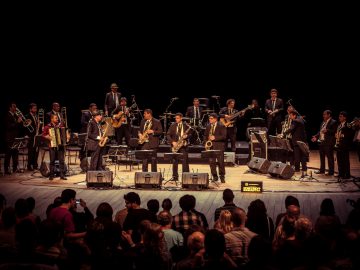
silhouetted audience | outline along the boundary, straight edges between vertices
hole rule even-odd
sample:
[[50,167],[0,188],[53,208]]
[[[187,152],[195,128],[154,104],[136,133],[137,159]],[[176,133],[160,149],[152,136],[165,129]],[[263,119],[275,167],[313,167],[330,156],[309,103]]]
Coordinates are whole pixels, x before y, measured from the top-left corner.
[[273,221],[267,214],[267,210],[265,205],[264,202],[259,199],[258,199],[251,202],[248,208],[246,226],[250,230],[261,236],[265,239],[272,241],[274,234],[274,226]]
[[230,189],[225,189],[223,192],[223,199],[225,204],[221,207],[216,209],[215,211],[215,215],[214,220],[215,221],[219,218],[221,210],[227,210],[231,212],[232,213],[237,207],[234,203],[233,201],[235,196],[234,195],[233,191]]

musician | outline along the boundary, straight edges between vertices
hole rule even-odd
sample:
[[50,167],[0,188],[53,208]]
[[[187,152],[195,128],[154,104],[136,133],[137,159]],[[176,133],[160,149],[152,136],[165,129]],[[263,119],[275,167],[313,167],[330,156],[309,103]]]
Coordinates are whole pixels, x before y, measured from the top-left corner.
[[344,179],[349,179],[351,175],[350,174],[350,167],[349,152],[351,147],[353,135],[352,130],[349,126],[348,128],[347,117],[348,117],[347,112],[343,111],[339,113],[339,122],[335,136],[336,141],[335,145],[335,149],[337,153],[337,161],[339,173],[339,180]]
[[271,89],[270,92],[271,98],[266,100],[265,107],[265,112],[267,115],[267,120],[268,134],[271,135],[276,135],[281,133],[281,128],[282,128],[281,124],[282,118],[281,114],[284,108],[283,107],[283,100],[277,97],[278,93],[277,89]]
[[38,162],[37,164],[38,156],[38,147],[35,146],[35,136],[39,134],[40,130],[40,125],[37,113],[38,110],[37,105],[38,104],[32,103],[29,106],[29,113],[25,116],[26,118],[31,120],[31,125],[33,132],[30,132],[29,128],[25,130],[26,134],[29,138],[27,146],[28,150],[28,155],[27,168],[30,172],[31,171],[38,169]]
[[116,83],[112,83],[110,87],[111,91],[106,94],[105,99],[105,106],[104,104],[105,111],[105,115],[108,116],[112,116],[114,110],[120,103],[121,94],[122,93],[118,92],[118,86]]
[[[156,173],[157,169],[157,160],[156,151],[159,145],[159,137],[162,135],[163,131],[162,126],[159,120],[154,118],[153,114],[151,109],[145,109],[144,112],[144,119],[142,119],[140,126],[140,136],[145,134],[145,132],[149,135],[148,142],[144,142],[141,147],[141,150],[154,150],[154,154],[152,158],[151,159],[151,171]],[[148,171],[148,159],[144,159],[143,162],[142,169],[143,173]]]
[[87,134],[86,147],[87,151],[89,151],[91,156],[91,160],[89,170],[94,171],[104,170],[102,163],[103,162],[103,158],[102,158],[105,152],[106,148],[99,145],[100,141],[103,140],[103,133],[101,125],[102,120],[102,116],[100,112],[96,110],[92,113],[93,117],[89,123],[88,133]]
[[15,142],[15,138],[19,137],[20,132],[22,127],[22,121],[21,117],[17,116],[16,112],[17,108],[16,104],[13,102],[9,104],[9,110],[6,116],[5,123],[5,132],[6,148],[4,166],[5,174],[11,174],[10,169],[9,171],[11,157],[12,159],[12,165],[13,169],[12,172],[16,172],[18,165],[18,148],[16,147],[12,148]]
[[[186,140],[189,137],[191,129],[190,131],[190,127],[191,128],[185,121],[182,121],[183,115],[182,113],[176,113],[175,118],[175,122],[171,124],[171,125],[167,133],[167,141],[173,146],[171,147],[176,147],[176,146],[178,142],[181,137]],[[189,172],[189,165],[188,158],[187,143],[186,143],[177,151],[177,153],[181,153],[183,154],[182,161],[182,171],[185,172]],[[173,175],[172,180],[177,181],[179,176],[178,173],[178,158],[174,158],[173,161]]]
[[353,141],[355,142],[358,156],[360,162],[360,120],[359,118],[355,118],[352,123],[353,123],[352,127],[355,131],[355,133]]
[[115,129],[116,141],[117,139],[118,144],[122,144],[123,140],[124,137],[125,139],[126,145],[129,145],[130,138],[131,136],[130,113],[130,109],[127,105],[127,101],[126,97],[121,97],[119,106],[116,107],[113,112],[113,117],[115,117],[115,115],[119,115],[120,111],[122,114],[118,120],[122,122],[121,126]]
[[319,142],[320,166],[320,170],[314,172],[317,174],[325,174],[325,157],[327,157],[328,163],[328,175],[334,175],[334,154],[335,138],[335,134],[337,129],[337,125],[336,121],[332,117],[332,112],[329,110],[325,110],[323,113],[323,121],[320,126],[320,129],[318,133],[311,138],[312,142]]
[[200,106],[200,102],[198,98],[194,98],[193,101],[193,106],[189,106],[187,109],[186,113],[186,117],[189,117],[193,119],[195,125],[198,125],[200,121],[202,118],[202,109]]
[[81,128],[80,133],[86,133],[89,122],[92,118],[92,113],[97,110],[97,105],[95,103],[91,103],[89,106],[89,109],[87,110],[82,111],[81,122]]
[[[237,119],[243,115],[241,114],[236,118],[231,121],[236,121],[226,127],[226,131],[225,150],[227,147],[227,143],[229,139],[231,143],[231,151],[234,152],[236,151],[236,135],[237,131],[236,122]],[[221,119],[222,118],[226,120],[224,121],[230,121],[230,117],[239,111],[234,108],[235,106],[235,99],[228,99],[226,103],[227,107],[224,107],[220,110],[219,114]]]
[[59,145],[55,147],[51,147],[51,141],[55,139],[50,136],[49,129],[53,128],[55,129],[60,128],[64,128],[64,124],[60,122],[58,117],[57,114],[51,114],[50,119],[50,123],[45,126],[42,134],[43,138],[47,139],[49,142],[50,167],[50,171],[49,180],[53,180],[54,179],[55,167],[55,160],[57,159],[59,162],[60,175],[60,179],[64,180],[68,180],[65,176],[66,170],[65,172],[64,151],[64,144],[62,143]]
[[306,143],[305,123],[303,119],[298,117],[298,113],[295,111],[291,111],[289,115],[289,116],[291,120],[291,125],[289,129],[284,132],[285,135],[290,134],[291,134],[291,140],[293,147],[294,159],[295,171],[298,172],[300,171],[300,162],[302,171],[306,173],[307,171],[307,163],[308,155],[306,154],[301,150],[297,141],[300,141]]
[[52,109],[51,111],[46,113],[46,120],[45,120],[47,124],[51,122],[51,115],[57,115],[60,124],[61,122],[64,126],[65,125],[64,120],[62,117],[60,110],[61,108],[59,103],[55,102],[53,103],[52,104]]
[[[220,154],[217,159],[219,166],[219,173],[221,182],[225,184],[225,171],[224,156],[226,137],[227,139],[226,133],[227,131],[225,127],[222,123],[218,122],[218,117],[216,113],[212,113],[209,117],[209,123],[206,128],[204,137],[204,141],[210,140],[212,143],[212,150],[221,150]],[[216,158],[210,158],[209,160],[211,172],[213,177],[213,181],[218,181],[218,177],[216,169]]]

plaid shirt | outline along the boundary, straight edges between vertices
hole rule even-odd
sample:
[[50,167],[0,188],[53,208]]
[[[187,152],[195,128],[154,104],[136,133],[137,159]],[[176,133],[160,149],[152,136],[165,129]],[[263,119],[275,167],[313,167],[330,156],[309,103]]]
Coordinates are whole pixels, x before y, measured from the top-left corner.
[[199,225],[202,227],[204,226],[200,215],[196,213],[195,213],[190,210],[189,212],[183,211],[182,211],[178,214],[174,216],[172,225],[173,229],[174,229],[182,233],[184,233],[190,226],[194,224]]

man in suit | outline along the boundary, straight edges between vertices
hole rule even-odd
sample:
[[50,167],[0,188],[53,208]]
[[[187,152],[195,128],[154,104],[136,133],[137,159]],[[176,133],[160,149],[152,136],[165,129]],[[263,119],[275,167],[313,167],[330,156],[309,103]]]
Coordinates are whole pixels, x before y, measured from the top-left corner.
[[[187,150],[187,141],[191,128],[186,122],[182,121],[183,116],[182,113],[176,113],[175,118],[175,122],[171,124],[171,125],[167,133],[167,141],[170,143],[172,147],[176,147],[179,140],[182,137],[186,142],[177,152],[177,153],[181,153],[183,154],[182,161],[182,171],[185,172],[189,172],[188,152]],[[173,175],[172,180],[177,181],[179,176],[178,173],[178,158],[174,158],[173,161]]]
[[126,145],[129,145],[130,138],[131,136],[130,113],[130,109],[127,105],[127,101],[126,97],[121,97],[119,106],[116,107],[113,112],[114,116],[112,117],[115,117],[115,115],[119,115],[120,111],[121,112],[123,113],[119,116],[116,117],[120,119],[114,119],[115,121],[119,121],[121,122],[121,126],[115,129],[117,143],[121,145],[123,141],[123,138],[125,138]]
[[334,156],[335,136],[337,125],[336,121],[332,117],[332,112],[329,110],[325,110],[323,113],[323,121],[321,124],[320,129],[318,133],[311,138],[312,142],[319,142],[320,166],[320,170],[314,172],[317,174],[325,174],[325,156],[327,157],[328,163],[328,175],[334,175]]
[[12,158],[12,162],[13,172],[17,172],[18,162],[18,149],[12,147],[15,141],[15,138],[19,137],[20,132],[22,127],[22,119],[16,114],[17,108],[16,104],[13,102],[9,104],[9,110],[6,116],[5,123],[5,128],[6,126],[5,132],[6,148],[4,164],[4,169],[6,174],[11,174],[9,167],[11,158]]
[[281,133],[281,131],[282,125],[281,127],[282,116],[281,114],[284,108],[283,107],[283,100],[277,97],[278,93],[277,89],[271,89],[270,93],[271,97],[271,98],[266,100],[265,107],[265,112],[267,115],[267,120],[268,134],[271,135],[276,135]]
[[[216,113],[212,113],[209,117],[209,123],[206,128],[204,138],[204,142],[208,141],[208,140],[212,142],[212,150],[220,150],[220,153],[217,159],[219,166],[219,173],[221,182],[225,184],[225,172],[224,155],[226,136],[226,127],[218,121],[218,117]],[[216,158],[210,158],[209,160],[211,172],[214,181],[218,181],[218,177],[216,169]]]
[[64,126],[65,125],[64,120],[62,117],[60,110],[61,108],[59,103],[55,102],[53,102],[52,105],[52,109],[51,111],[46,113],[46,121],[45,119],[46,124],[49,124],[51,121],[51,115],[57,115],[60,124],[61,122]]
[[306,139],[305,124],[303,119],[298,117],[298,113],[295,111],[291,111],[289,115],[289,116],[291,120],[291,124],[290,128],[286,131],[285,130],[285,135],[287,134],[291,134],[291,140],[293,147],[294,159],[295,171],[298,172],[300,171],[300,162],[301,164],[302,170],[306,175],[307,169],[307,163],[308,155],[303,152],[300,148],[299,144],[297,143],[298,141],[306,143]]
[[92,119],[89,123],[89,126],[87,135],[86,146],[87,151],[89,151],[91,156],[91,160],[89,168],[90,172],[91,171],[103,170],[104,169],[102,164],[104,152],[105,152],[105,147],[100,147],[99,142],[103,140],[105,137],[103,137],[101,125],[102,116],[100,112],[96,110],[92,113],[93,117]]
[[118,92],[118,86],[116,83],[112,83],[110,87],[111,91],[106,94],[105,101],[104,110],[105,108],[105,114],[106,116],[110,116],[112,115],[114,110],[120,103],[121,93]]
[[[236,121],[226,127],[226,131],[227,136],[226,139],[225,148],[227,147],[227,143],[229,139],[231,143],[231,151],[234,152],[236,151],[236,135],[237,131],[236,122],[237,118],[236,118],[231,121]],[[226,103],[227,107],[223,107],[220,111],[219,114],[221,119],[222,118],[226,120],[224,121],[230,121],[229,118],[234,114],[238,112],[238,110],[234,108],[235,106],[235,100],[233,99],[228,99]],[[239,115],[239,117],[241,116],[243,115]]]
[[52,138],[50,135],[50,129],[54,128],[55,129],[61,128],[65,126],[59,121],[57,114],[51,114],[50,119],[50,123],[44,127],[44,129],[42,135],[43,138],[48,140],[49,149],[50,161],[50,171],[49,180],[53,180],[54,179],[55,169],[55,159],[59,160],[60,178],[60,179],[64,180],[68,180],[65,176],[66,171],[65,168],[65,160],[64,162],[65,155],[64,150],[64,146],[63,144],[53,147],[51,146],[51,142]]
[[41,120],[37,118],[37,111],[38,109],[36,104],[32,102],[29,106],[29,112],[26,116],[25,115],[26,119],[30,119],[31,121],[32,132],[28,129],[25,130],[26,134],[29,138],[27,147],[28,149],[28,158],[27,169],[31,171],[38,169],[38,165],[37,161],[38,157],[38,147],[35,146],[35,135],[39,135],[40,130],[37,130],[38,128],[40,129],[40,124],[37,122]]
[[89,106],[89,109],[87,110],[82,111],[81,122],[81,128],[80,133],[87,133],[87,130],[89,122],[92,118],[92,113],[97,110],[97,105],[95,103],[91,103]]
[[349,126],[348,128],[347,117],[348,117],[347,112],[343,111],[339,113],[339,122],[335,136],[336,141],[335,145],[335,149],[337,153],[337,160],[339,173],[338,178],[339,176],[339,181],[343,179],[348,179],[351,177],[350,170],[350,166],[349,153],[352,143],[353,135],[353,131]]
[[[144,119],[142,119],[140,126],[140,132],[139,130],[140,135],[144,135],[144,133],[148,133],[148,140],[143,143],[141,147],[141,150],[154,150],[154,154],[151,158],[151,171],[156,173],[157,169],[157,160],[156,151],[159,145],[159,137],[162,135],[163,131],[162,126],[159,120],[154,118],[153,119],[153,114],[151,109],[145,109],[144,112]],[[142,171],[147,173],[148,169],[148,159],[146,158],[147,159],[143,159]]]
[[188,117],[192,118],[191,122],[196,126],[198,126],[202,117],[202,108],[200,107],[200,103],[198,98],[194,98],[193,101],[193,106],[189,106],[187,109],[186,113],[186,117]]

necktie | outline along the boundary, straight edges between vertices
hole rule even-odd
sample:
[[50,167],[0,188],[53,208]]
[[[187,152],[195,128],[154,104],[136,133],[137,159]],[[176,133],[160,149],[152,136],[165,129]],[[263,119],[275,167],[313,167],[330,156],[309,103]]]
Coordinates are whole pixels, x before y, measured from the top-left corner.
[[211,124],[211,128],[210,135],[214,135],[215,128],[215,124]]
[[122,112],[125,112],[125,108],[126,107],[122,106]]
[[182,124],[180,123],[178,125],[177,134],[180,138],[181,135],[182,127]]
[[276,110],[275,109],[275,106],[276,100],[273,100],[272,103],[272,111]]
[[229,111],[229,115],[233,114],[232,113],[232,109],[230,107]]
[[147,120],[144,127],[144,131],[146,131],[149,127],[150,122],[151,121]]

